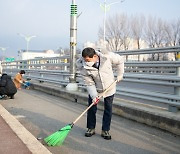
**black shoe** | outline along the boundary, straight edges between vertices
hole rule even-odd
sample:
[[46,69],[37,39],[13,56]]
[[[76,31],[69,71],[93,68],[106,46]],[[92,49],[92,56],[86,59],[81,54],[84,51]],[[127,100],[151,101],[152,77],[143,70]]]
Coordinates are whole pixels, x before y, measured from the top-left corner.
[[95,129],[88,129],[86,133],[85,134],[86,137],[90,137],[95,134]]
[[13,95],[9,97],[11,98],[9,99],[14,99],[14,95]]
[[110,136],[109,131],[103,131],[103,129],[101,135],[104,139],[109,140],[111,140],[111,134]]

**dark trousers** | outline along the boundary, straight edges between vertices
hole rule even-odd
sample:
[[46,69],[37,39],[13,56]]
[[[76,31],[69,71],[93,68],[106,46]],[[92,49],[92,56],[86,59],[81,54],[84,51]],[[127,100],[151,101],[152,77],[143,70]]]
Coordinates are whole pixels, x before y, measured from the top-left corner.
[[[110,129],[111,120],[112,114],[112,106],[114,95],[110,95],[112,96],[109,96],[105,98],[104,99],[104,111],[102,123],[102,130],[107,131],[111,130]],[[94,105],[88,110],[87,115],[87,128],[91,129],[95,128],[96,124],[96,117],[97,105]],[[89,95],[88,102],[88,104],[91,105],[92,101],[92,99]]]

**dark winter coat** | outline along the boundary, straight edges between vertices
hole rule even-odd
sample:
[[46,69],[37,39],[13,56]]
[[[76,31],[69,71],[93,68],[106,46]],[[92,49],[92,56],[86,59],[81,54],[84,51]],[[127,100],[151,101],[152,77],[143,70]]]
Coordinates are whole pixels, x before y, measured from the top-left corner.
[[17,90],[14,83],[11,78],[11,77],[6,74],[2,74],[0,82],[0,95],[6,95],[10,96],[14,95],[17,91]]

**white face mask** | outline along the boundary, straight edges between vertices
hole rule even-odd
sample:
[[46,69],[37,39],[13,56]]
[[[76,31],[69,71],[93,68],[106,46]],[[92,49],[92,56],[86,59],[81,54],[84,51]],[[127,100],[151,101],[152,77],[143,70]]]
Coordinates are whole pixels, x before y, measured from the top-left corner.
[[86,65],[90,67],[92,67],[94,64],[94,62],[85,62]]
[[21,75],[24,76],[24,74]]

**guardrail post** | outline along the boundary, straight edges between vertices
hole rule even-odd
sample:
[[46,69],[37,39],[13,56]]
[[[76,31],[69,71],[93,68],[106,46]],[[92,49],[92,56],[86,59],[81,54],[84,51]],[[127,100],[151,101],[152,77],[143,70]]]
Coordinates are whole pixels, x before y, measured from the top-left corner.
[[[43,78],[43,73],[40,72],[40,78]],[[39,83],[40,81],[40,83],[44,81],[40,80]]]
[[[169,111],[172,112],[177,112],[178,110],[178,108],[174,106],[169,105]],[[175,87],[175,89],[174,94],[179,96],[180,98],[180,87]],[[180,77],[180,69],[179,65],[176,69],[176,73],[177,77]],[[176,61],[180,61],[180,52],[177,52],[176,59]]]
[[64,71],[67,71],[67,64],[66,66],[67,62],[67,58],[64,59],[65,66],[64,67]]
[[20,65],[19,67],[20,62],[18,60],[16,63],[16,68],[19,69],[20,69]]

